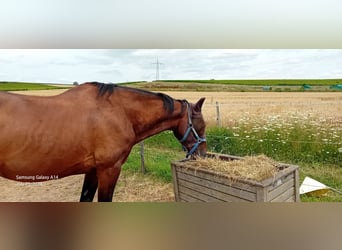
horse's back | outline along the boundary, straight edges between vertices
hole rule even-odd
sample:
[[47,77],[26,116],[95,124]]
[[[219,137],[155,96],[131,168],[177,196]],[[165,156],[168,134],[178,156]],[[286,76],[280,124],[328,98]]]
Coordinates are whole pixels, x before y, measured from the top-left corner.
[[28,96],[6,93],[0,93],[0,175],[6,175],[5,172],[9,173],[15,169],[18,173],[20,169],[25,169],[25,171],[48,171],[54,166],[63,172],[63,167],[77,164],[82,161],[85,156],[89,154],[90,149],[87,143],[91,136],[91,132],[87,123],[89,114],[82,108],[77,109],[76,101],[74,98],[54,97],[46,97]]

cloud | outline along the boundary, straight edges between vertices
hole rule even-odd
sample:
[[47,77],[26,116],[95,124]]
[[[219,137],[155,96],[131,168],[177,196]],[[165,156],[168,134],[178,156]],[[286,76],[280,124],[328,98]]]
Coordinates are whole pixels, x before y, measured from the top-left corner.
[[253,79],[282,78],[341,78],[341,71],[339,66],[342,62],[342,50],[289,50],[285,49],[279,50],[241,50],[171,49],[150,49],[146,50],[124,49],[96,49],[90,50],[86,49],[48,50],[41,50],[0,50],[0,67],[1,71],[0,80],[13,81],[71,82],[75,81],[82,82],[93,80],[108,82],[116,82],[146,80],[155,80],[156,68],[155,63],[158,57],[160,64],[160,79]]

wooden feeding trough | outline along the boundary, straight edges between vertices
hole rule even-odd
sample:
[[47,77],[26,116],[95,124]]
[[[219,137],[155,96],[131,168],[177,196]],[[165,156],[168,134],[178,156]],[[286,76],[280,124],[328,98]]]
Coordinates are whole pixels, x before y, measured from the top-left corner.
[[[191,161],[185,160],[171,163],[172,170],[174,191],[176,201],[193,202],[283,202],[300,202],[299,191],[299,179],[298,166],[285,164],[274,164],[276,171],[272,176],[263,180],[255,180],[248,178],[232,178],[228,175],[219,173],[212,167],[209,168],[192,166]],[[208,157],[223,161],[243,161],[244,158],[235,156],[209,153]]]

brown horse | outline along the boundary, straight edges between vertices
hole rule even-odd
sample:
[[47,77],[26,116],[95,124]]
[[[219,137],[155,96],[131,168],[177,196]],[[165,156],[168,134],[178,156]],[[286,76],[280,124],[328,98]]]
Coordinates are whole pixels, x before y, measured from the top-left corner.
[[200,99],[196,104],[190,104],[185,100],[175,100],[167,95],[110,84],[106,84],[95,82],[89,82],[73,88],[59,95],[49,97],[27,96],[2,92],[0,96],[0,176],[19,181],[44,181],[77,174],[85,174],[80,201],[92,201],[98,187],[98,201],[111,201],[116,183],[120,173],[122,165],[126,160],[133,146],[146,138],[166,130],[172,130],[177,138],[188,151],[187,157],[194,154],[204,155],[206,151],[205,132],[205,124],[201,112],[201,108],[205,98]]

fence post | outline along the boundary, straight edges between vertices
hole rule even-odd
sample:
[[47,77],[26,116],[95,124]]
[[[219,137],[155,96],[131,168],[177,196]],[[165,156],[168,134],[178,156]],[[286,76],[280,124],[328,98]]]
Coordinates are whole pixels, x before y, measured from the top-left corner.
[[217,118],[216,119],[218,128],[219,127],[221,127],[221,123],[220,110],[219,102],[216,102],[216,108]]
[[143,140],[140,144],[140,149],[141,165],[141,170],[144,175],[146,172],[145,166],[144,151],[144,142]]

